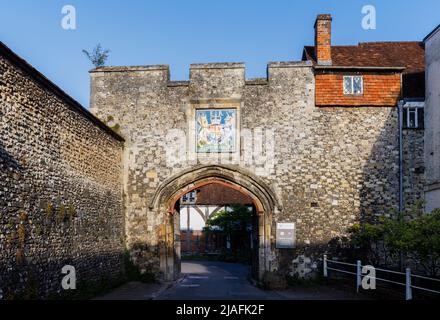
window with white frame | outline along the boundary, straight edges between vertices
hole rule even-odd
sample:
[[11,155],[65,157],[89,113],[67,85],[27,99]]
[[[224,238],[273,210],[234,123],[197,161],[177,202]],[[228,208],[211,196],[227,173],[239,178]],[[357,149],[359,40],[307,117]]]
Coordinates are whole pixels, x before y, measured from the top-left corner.
[[343,89],[344,95],[363,95],[363,77],[361,76],[344,76],[343,81]]
[[404,105],[403,110],[403,127],[406,129],[423,129],[424,127],[424,104],[422,103],[408,103]]

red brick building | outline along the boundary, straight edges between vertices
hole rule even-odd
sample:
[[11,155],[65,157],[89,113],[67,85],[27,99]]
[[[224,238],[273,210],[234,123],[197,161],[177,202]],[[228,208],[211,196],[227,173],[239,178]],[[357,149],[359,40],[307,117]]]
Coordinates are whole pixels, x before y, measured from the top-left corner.
[[302,59],[310,61],[314,64],[316,89],[315,94],[316,106],[324,107],[335,106],[346,106],[350,107],[363,106],[396,106],[401,99],[424,99],[425,93],[425,51],[423,42],[383,42],[361,43],[357,45],[339,46],[331,46],[331,27],[332,19],[330,15],[319,15],[315,25],[316,41],[315,46],[305,46]]
[[223,235],[217,233],[208,235],[203,232],[203,228],[208,219],[217,213],[224,210],[235,204],[242,204],[252,206],[253,202],[251,198],[237,190],[229,188],[219,184],[210,184],[196,190],[192,195],[190,194],[181,200],[180,210],[181,220],[181,249],[183,254],[192,254],[215,253],[219,252],[225,245],[226,240]]

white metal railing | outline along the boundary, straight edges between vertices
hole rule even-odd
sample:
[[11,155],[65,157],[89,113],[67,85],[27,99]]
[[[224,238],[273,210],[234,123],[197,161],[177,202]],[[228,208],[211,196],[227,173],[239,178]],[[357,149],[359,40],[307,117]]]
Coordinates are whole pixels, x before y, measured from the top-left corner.
[[[404,286],[405,288],[405,294],[406,300],[413,300],[413,289],[415,289],[436,294],[440,294],[440,291],[430,289],[418,286],[412,285],[412,278],[417,278],[421,279],[440,283],[440,279],[436,279],[417,275],[411,273],[411,269],[407,267],[406,272],[401,272],[389,270],[378,268],[372,267],[378,271],[405,276],[405,283],[394,281],[387,279],[379,278],[375,276],[370,278],[380,281],[397,285]],[[323,274],[327,279],[329,270],[337,272],[356,276],[356,289],[358,293],[362,285],[362,267],[369,267],[367,266],[363,266],[359,259],[356,264],[341,262],[327,259],[327,255],[324,255],[323,260]],[[329,262],[331,264],[336,264],[346,266],[355,267],[357,272],[353,272],[339,269],[328,266]]]

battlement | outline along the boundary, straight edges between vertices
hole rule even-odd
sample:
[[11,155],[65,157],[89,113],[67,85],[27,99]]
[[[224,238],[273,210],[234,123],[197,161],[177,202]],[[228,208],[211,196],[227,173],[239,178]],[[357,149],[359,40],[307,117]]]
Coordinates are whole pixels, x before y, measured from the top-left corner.
[[199,69],[245,69],[245,63],[239,62],[229,62],[231,63],[225,62],[227,63],[213,63],[195,64],[191,64],[190,66],[190,70]]
[[307,67],[312,67],[313,65],[311,61],[285,61],[283,62],[269,62],[268,64],[268,68],[288,68]]
[[147,71],[156,71],[160,70],[169,71],[170,70],[169,65],[165,65],[161,64],[163,65],[155,65],[133,66],[118,66],[100,67],[90,70],[90,73],[107,72],[126,72]]
[[170,66],[165,64],[138,66],[118,66],[100,67],[89,71],[92,77],[106,76],[108,74],[113,74],[117,76],[126,74],[135,76],[136,73],[142,73],[142,77],[149,78],[157,78],[158,75],[162,75],[161,78],[167,83],[163,85],[170,87],[182,87],[189,86],[194,82],[200,82],[204,79],[213,77],[217,78],[224,77],[227,82],[227,76],[232,76],[241,82],[245,85],[268,85],[271,79],[276,78],[276,69],[312,68],[313,64],[309,61],[282,61],[280,62],[268,62],[266,70],[266,78],[246,79],[246,65],[242,62],[228,62],[206,63],[197,63],[189,65],[189,80],[170,80]]

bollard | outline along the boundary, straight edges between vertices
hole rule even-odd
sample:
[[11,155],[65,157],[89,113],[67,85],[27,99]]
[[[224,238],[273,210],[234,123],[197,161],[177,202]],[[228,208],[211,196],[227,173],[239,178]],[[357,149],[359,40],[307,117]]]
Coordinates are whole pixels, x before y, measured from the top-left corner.
[[412,269],[408,268],[406,270],[406,300],[412,300],[412,292],[411,275],[411,270]]
[[362,265],[360,260],[357,261],[356,270],[356,287],[357,293],[359,293],[359,289],[361,286],[362,279],[361,278],[361,269]]

